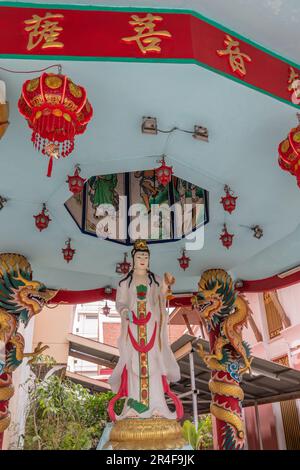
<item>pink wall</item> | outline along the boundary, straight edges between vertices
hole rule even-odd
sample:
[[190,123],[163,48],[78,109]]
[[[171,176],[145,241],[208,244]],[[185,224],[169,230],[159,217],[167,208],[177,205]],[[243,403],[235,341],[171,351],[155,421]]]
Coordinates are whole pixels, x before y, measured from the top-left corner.
[[[252,355],[269,360],[273,360],[279,357],[287,354],[289,358],[291,366],[300,370],[300,284],[283,289],[278,290],[278,297],[280,302],[291,322],[291,326],[282,330],[279,336],[270,340],[268,330],[263,298],[263,294],[259,294],[251,293],[246,296],[249,302],[255,322],[263,337],[263,341],[258,343],[250,326],[243,330],[244,339],[249,342],[252,348]],[[283,428],[279,426],[281,419],[280,407],[275,405],[263,405],[259,407],[259,416],[262,440],[263,442],[263,449],[278,449],[285,448],[285,440]],[[256,428],[255,411],[254,407],[245,408],[245,416],[247,431],[248,446],[250,450],[259,448],[258,438]]]
[[50,347],[44,353],[51,356],[53,356],[57,363],[67,364],[68,359],[69,345],[67,338],[67,334],[72,332],[72,328],[74,311],[74,305],[60,305],[53,309],[45,307],[35,318],[33,340],[33,347],[37,346],[38,342],[42,342],[44,346],[46,344]]

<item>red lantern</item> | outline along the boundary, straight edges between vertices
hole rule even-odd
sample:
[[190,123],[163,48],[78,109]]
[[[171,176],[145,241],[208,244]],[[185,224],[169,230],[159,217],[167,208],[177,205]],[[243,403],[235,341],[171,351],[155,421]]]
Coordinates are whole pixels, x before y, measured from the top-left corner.
[[227,230],[227,227],[225,223],[224,226],[222,234],[220,235],[220,239],[224,247],[225,247],[228,249],[230,248],[233,242],[233,240],[234,234],[230,234]]
[[230,190],[229,186],[225,185],[224,188],[224,190],[226,194],[226,196],[222,197],[220,201],[221,205],[222,203],[223,205],[224,210],[230,213],[230,214],[234,211],[236,207],[236,203],[237,197],[233,196],[232,193],[231,188]]
[[127,255],[125,252],[124,256],[124,260],[116,265],[116,273],[125,275],[126,273],[127,275],[130,269],[131,265],[128,261],[127,263]]
[[291,130],[289,133],[289,141],[294,152],[299,155],[300,153],[300,126],[297,127],[292,129]]
[[185,250],[183,250],[181,258],[178,258],[179,264],[182,270],[183,268],[184,272],[189,266],[190,260],[190,258],[185,255]]
[[37,228],[41,231],[47,228],[51,219],[48,214],[48,211],[45,204],[43,204],[43,208],[41,212],[38,214],[33,216],[35,219],[35,224]]
[[66,246],[66,247],[62,249],[63,256],[64,258],[67,262],[68,263],[72,260],[74,255],[76,251],[76,250],[71,248],[71,240],[70,238],[65,242]]
[[155,169],[155,171],[158,182],[164,186],[165,186],[170,183],[172,177],[173,171],[172,167],[166,165],[165,162],[165,156],[163,156],[159,163],[161,163],[161,166],[159,168]]
[[294,168],[298,161],[298,157],[296,153],[294,151],[292,147],[288,138],[287,138],[279,144],[278,150],[279,156],[279,164],[280,166],[283,170],[291,172],[291,174],[294,174]]
[[43,73],[41,76],[27,81],[23,84],[22,91],[18,104],[19,111],[26,119],[30,128],[32,129],[32,141],[36,149],[46,155],[50,158],[47,176],[51,176],[53,162],[53,158],[67,157],[73,150],[74,146],[74,139],[76,135],[84,133],[93,113],[92,107],[87,99],[86,91],[83,87],[73,83],[71,79],[66,76],[58,74]]
[[68,178],[67,182],[69,186],[69,190],[75,195],[80,193],[82,191],[84,184],[86,180],[80,176],[80,167],[77,165],[73,176],[69,176],[68,174]]
[[[290,172],[290,174],[296,177],[298,186],[300,187],[300,124],[298,127],[291,129],[287,138],[280,143],[278,149],[279,156],[278,161],[280,168],[286,171]],[[300,123],[300,115],[298,114],[298,118]]]
[[104,307],[102,309],[102,313],[106,316],[108,316],[110,312],[111,308],[110,310],[110,307],[108,307],[107,302],[106,300],[106,303]]

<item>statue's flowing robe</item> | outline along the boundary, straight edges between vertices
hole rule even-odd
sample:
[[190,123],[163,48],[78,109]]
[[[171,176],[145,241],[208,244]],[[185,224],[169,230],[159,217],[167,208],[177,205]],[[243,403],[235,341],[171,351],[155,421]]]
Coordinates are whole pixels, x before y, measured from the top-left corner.
[[[163,284],[161,279],[156,275],[157,284],[153,281],[147,285],[146,304],[146,314],[151,311],[151,317],[146,325],[147,331],[147,342],[149,342],[153,335],[156,327],[156,332],[153,347],[148,353],[149,409],[140,414],[140,418],[147,418],[158,412],[163,417],[170,419],[176,419],[176,413],[171,412],[168,407],[166,402],[162,380],[162,376],[165,376],[168,382],[176,382],[180,380],[180,370],[175,358],[169,345],[167,323],[168,325],[168,314],[166,310],[166,302],[164,293],[162,292]],[[109,380],[113,392],[117,393],[121,384],[121,376],[125,366],[126,367],[128,380],[128,397],[140,402],[140,354],[133,346],[128,329],[130,328],[133,338],[138,342],[138,325],[128,321],[123,309],[128,309],[138,316],[137,309],[137,305],[138,299],[134,279],[129,286],[129,278],[121,283],[117,290],[116,304],[116,308],[121,317],[121,332],[118,342],[120,357],[118,363],[113,372]],[[127,403],[127,399],[122,413],[118,419],[125,417],[129,409]]]

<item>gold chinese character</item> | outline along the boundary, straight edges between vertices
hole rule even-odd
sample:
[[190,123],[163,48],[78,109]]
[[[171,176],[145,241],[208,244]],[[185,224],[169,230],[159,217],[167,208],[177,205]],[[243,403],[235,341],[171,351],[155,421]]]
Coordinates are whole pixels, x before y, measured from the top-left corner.
[[299,73],[296,72],[293,67],[290,67],[290,72],[288,82],[288,91],[292,92],[293,91],[295,90],[295,81],[300,79]]
[[221,56],[229,55],[229,61],[231,68],[233,72],[237,72],[242,77],[246,75],[246,69],[245,65],[244,60],[251,62],[251,58],[246,54],[240,52],[239,42],[235,40],[228,35],[227,34],[224,40],[224,44],[228,47],[224,50],[217,50],[218,55]]
[[130,37],[126,37],[122,38],[123,41],[128,42],[136,41],[137,44],[142,53],[145,54],[148,52],[161,52],[160,41],[162,40],[156,36],[171,37],[171,33],[165,30],[159,31],[155,31],[156,26],[155,21],[162,21],[163,19],[161,16],[153,15],[151,13],[142,18],[136,15],[131,16],[132,21],[128,21],[130,25],[135,26],[134,30],[137,34]]
[[63,29],[59,24],[58,21],[49,21],[51,20],[63,18],[63,14],[53,14],[48,12],[43,18],[35,14],[31,17],[33,18],[23,21],[27,26],[24,31],[30,32],[27,46],[27,50],[31,50],[37,46],[43,41],[42,48],[43,49],[52,47],[61,48],[65,45],[61,42],[57,41],[60,33]]

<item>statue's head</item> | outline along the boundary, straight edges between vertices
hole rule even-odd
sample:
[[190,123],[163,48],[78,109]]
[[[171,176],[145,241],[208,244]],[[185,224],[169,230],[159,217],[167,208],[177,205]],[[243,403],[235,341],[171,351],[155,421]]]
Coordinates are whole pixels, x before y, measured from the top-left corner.
[[222,317],[227,316],[232,310],[236,296],[232,278],[227,272],[222,269],[210,269],[203,273],[198,284],[199,289],[194,303],[202,318],[208,321],[212,322],[212,326],[216,325]]
[[46,303],[55,296],[57,291],[46,289],[45,285],[32,279],[32,272],[30,264],[24,256],[18,254],[6,253],[0,254],[0,307],[8,312],[17,316],[26,326],[31,317],[41,312]]
[[147,244],[145,239],[143,240],[139,239],[135,241],[134,246],[131,252],[132,257],[133,261],[133,270],[137,269],[141,271],[146,270],[144,271],[148,271],[149,269],[150,252]]

